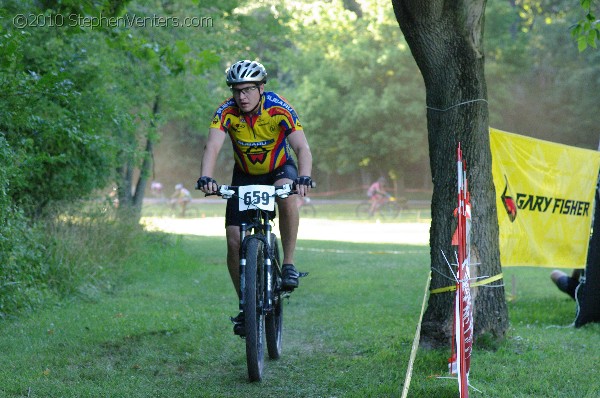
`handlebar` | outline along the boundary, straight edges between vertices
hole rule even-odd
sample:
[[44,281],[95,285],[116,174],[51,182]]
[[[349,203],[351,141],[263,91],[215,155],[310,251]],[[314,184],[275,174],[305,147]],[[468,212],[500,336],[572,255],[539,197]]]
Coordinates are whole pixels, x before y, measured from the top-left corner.
[[[286,198],[292,194],[297,194],[297,185],[294,181],[292,184],[286,184],[275,186],[275,196],[282,198]],[[206,193],[205,196],[214,196],[212,195],[220,196],[226,199],[230,198],[236,194],[238,190],[239,186],[219,185],[216,193]],[[315,188],[317,184],[313,181],[311,181],[311,188]],[[195,188],[196,190],[200,190],[198,183]],[[255,184],[258,185],[266,185],[264,184]]]

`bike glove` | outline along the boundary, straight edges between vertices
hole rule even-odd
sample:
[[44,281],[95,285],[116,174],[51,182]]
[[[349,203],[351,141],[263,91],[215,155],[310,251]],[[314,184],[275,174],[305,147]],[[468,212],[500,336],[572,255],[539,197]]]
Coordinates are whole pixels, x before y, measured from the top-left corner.
[[205,188],[211,183],[217,184],[216,180],[210,177],[206,176],[202,176],[202,177],[198,179],[196,189],[203,189]]
[[313,182],[310,176],[300,176],[296,178],[295,183],[297,186],[300,185],[304,185],[310,187],[314,186],[313,185]]

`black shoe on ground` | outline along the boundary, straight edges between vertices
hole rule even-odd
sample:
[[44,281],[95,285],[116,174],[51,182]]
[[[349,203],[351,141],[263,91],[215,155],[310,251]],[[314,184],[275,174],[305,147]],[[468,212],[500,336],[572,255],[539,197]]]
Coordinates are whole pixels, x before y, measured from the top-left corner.
[[241,337],[245,337],[246,333],[245,328],[245,314],[241,311],[236,317],[232,317],[230,318],[233,324],[234,324],[233,329],[235,335],[239,335]]
[[284,264],[282,268],[282,284],[284,290],[292,290],[298,287],[299,283],[298,279],[300,275],[296,269],[293,264]]
[[551,279],[562,292],[566,293],[574,299],[575,299],[575,293],[576,289],[580,282],[577,279],[570,277],[565,273],[558,270],[554,270],[551,274]]

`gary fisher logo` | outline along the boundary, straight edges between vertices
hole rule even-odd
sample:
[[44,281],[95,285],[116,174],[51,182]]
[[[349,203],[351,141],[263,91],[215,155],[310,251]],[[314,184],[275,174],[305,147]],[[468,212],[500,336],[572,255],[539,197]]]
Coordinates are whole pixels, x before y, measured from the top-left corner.
[[515,196],[513,197],[509,187],[507,177],[505,176],[506,185],[501,197],[503,204],[511,222],[515,221],[518,210],[525,211],[563,215],[588,217],[591,206],[590,202],[564,198],[539,195],[517,192]]
[[506,175],[504,175],[506,184],[503,192],[501,198],[508,216],[511,222],[515,221],[517,214],[517,207],[515,202],[512,196],[507,195],[509,187],[508,181]]

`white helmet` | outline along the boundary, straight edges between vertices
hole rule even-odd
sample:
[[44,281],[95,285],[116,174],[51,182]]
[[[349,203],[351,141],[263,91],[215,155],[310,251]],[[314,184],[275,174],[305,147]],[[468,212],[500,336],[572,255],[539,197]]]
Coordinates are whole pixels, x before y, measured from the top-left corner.
[[226,71],[226,81],[229,86],[236,84],[253,82],[256,83],[266,83],[267,78],[267,74],[266,70],[262,64],[256,61],[242,60],[231,65]]

